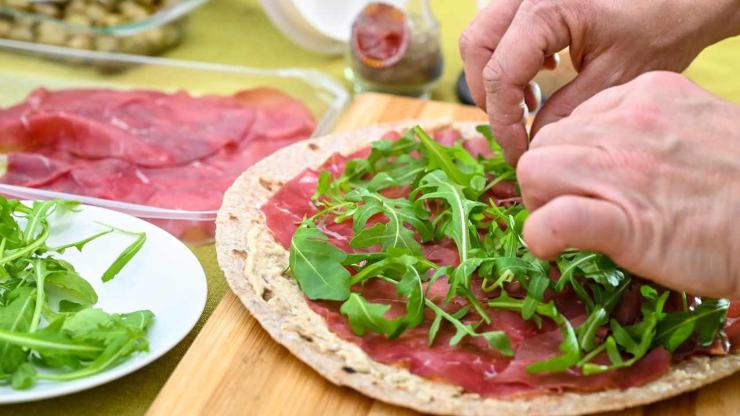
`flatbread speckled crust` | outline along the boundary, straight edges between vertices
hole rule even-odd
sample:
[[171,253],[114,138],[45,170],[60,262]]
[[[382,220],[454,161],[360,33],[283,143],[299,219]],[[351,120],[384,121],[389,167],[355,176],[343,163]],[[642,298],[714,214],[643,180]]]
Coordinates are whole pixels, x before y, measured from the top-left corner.
[[[591,393],[548,394],[523,398],[503,399],[487,398],[465,392],[459,387],[417,376],[406,370],[374,361],[356,345],[340,338],[330,331],[322,318],[311,310],[295,281],[285,273],[288,263],[288,253],[272,236],[259,209],[282,185],[308,167],[316,168],[335,152],[347,154],[366,146],[390,130],[401,129],[417,124],[429,128],[438,126],[440,122],[410,121],[376,126],[349,133],[334,134],[297,143],[280,150],[251,167],[241,175],[226,193],[217,220],[216,243],[219,264],[224,271],[230,286],[253,315],[275,340],[286,347],[296,356],[335,384],[348,386],[370,397],[423,412],[439,414],[502,415],[540,415],[581,414],[621,409],[653,402],[699,388],[740,369],[740,353],[721,357],[696,357],[675,366],[662,378],[640,387]],[[453,123],[467,138],[476,135],[474,123]]]

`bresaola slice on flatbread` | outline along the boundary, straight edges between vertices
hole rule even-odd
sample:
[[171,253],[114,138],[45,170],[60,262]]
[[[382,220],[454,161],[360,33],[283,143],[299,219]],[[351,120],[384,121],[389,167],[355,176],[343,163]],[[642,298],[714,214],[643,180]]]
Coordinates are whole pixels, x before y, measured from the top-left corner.
[[[583,336],[594,309],[585,306],[579,294],[570,289],[555,290],[560,270],[554,265],[546,275],[551,281],[541,300],[537,318],[523,319],[521,310],[502,307],[502,291],[515,302],[528,298],[527,279],[508,279],[492,290],[475,272],[467,286],[482,306],[476,313],[461,310],[471,303],[466,296],[453,296],[446,302],[452,280],[447,276],[430,282],[434,270],[424,270],[420,277],[426,301],[423,317],[391,335],[382,333],[384,322],[362,323],[348,302],[358,302],[359,296],[377,307],[388,306],[380,316],[390,321],[408,315],[407,301],[388,279],[398,278],[391,269],[384,278],[373,278],[328,296],[335,300],[321,300],[322,288],[302,291],[295,278],[296,271],[288,270],[291,240],[300,223],[324,207],[314,193],[325,169],[335,178],[341,176],[350,158],[373,159],[367,146],[381,137],[395,139],[411,122],[309,140],[284,148],[245,171],[226,194],[217,223],[217,255],[231,287],[271,336],[335,384],[347,385],[371,397],[430,413],[491,414],[575,414],[617,409],[656,401],[701,386],[740,369],[740,357],[722,348],[720,337],[698,345],[699,332],[675,346],[666,338],[683,336],[659,327],[658,332],[667,335],[632,363],[622,363],[631,357],[623,350],[616,366],[603,345],[613,335],[610,325],[593,325],[593,336]],[[645,312],[633,312],[649,298],[662,302],[664,313],[681,313],[682,298],[635,278],[620,291],[620,300],[608,308],[615,324],[634,332]],[[420,245],[417,255],[440,267],[458,265],[462,253],[456,234],[444,231]],[[316,218],[315,226],[336,249],[348,253],[380,252],[378,245],[358,248],[352,220],[338,221]],[[437,130],[436,140],[449,146],[461,137],[469,139],[459,146],[470,154],[482,153],[491,161],[490,147],[468,122]],[[532,372],[532,365],[564,354],[565,320],[573,329],[579,343],[592,342],[592,346],[578,346],[580,363],[555,372],[553,361],[544,366],[552,371]],[[486,200],[505,207],[518,203],[514,188],[501,182],[485,190]],[[471,330],[450,345],[458,333],[456,324],[446,318],[432,331],[440,310],[455,315]],[[406,198],[415,184],[383,188],[380,192],[388,198]],[[726,329],[731,345],[736,331],[736,306],[730,308]],[[379,258],[368,258],[349,267],[349,275],[356,276]],[[362,230],[389,223],[389,219],[373,214]],[[727,302],[707,300],[703,307],[727,313]],[[443,203],[432,201],[425,205],[433,217]],[[546,304],[552,302],[558,314],[551,319]],[[405,226],[419,243],[420,233],[411,226]],[[363,174],[358,183],[368,183],[372,175]],[[607,275],[593,276],[588,279],[618,279]],[[418,147],[409,154],[420,156]],[[431,342],[428,333],[437,331]],[[600,371],[609,366],[622,368]],[[484,313],[490,322],[481,322]],[[695,302],[688,296],[687,305]]]

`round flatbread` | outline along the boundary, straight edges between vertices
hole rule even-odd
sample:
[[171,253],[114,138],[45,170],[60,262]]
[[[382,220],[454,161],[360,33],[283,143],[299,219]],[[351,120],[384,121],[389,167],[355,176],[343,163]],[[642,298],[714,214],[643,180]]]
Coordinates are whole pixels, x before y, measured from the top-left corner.
[[[216,241],[218,260],[231,288],[253,315],[275,340],[286,347],[296,356],[333,383],[350,387],[372,398],[427,413],[441,414],[498,415],[538,415],[581,414],[621,409],[653,402],[693,390],[740,370],[740,353],[719,357],[695,357],[675,366],[664,376],[643,386],[590,393],[547,394],[508,399],[488,398],[466,392],[458,386],[423,378],[404,369],[374,361],[357,345],[342,339],[329,330],[323,318],[312,311],[294,279],[286,273],[289,254],[272,236],[259,209],[283,184],[307,168],[318,168],[333,152],[347,154],[367,146],[388,131],[404,129],[420,123],[425,128],[440,127],[440,122],[409,121],[375,126],[353,132],[329,135],[300,142],[279,150],[245,171],[226,193],[217,220]],[[476,136],[475,123],[452,123],[466,137]]]

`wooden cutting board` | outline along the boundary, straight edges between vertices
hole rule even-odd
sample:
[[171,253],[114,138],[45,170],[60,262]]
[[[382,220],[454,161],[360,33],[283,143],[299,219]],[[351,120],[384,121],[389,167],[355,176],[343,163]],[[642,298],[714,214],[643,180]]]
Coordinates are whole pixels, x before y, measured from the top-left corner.
[[[414,415],[414,412],[370,399],[350,389],[334,386],[271,339],[230,290],[221,301],[161,391],[149,410],[148,415],[334,415],[352,416],[381,415]],[[431,119],[446,117],[456,120],[486,120],[485,114],[473,107],[375,94],[365,94],[357,98],[336,126],[335,131],[347,131],[382,122],[389,122],[412,118]],[[654,415],[679,416],[738,414],[740,407],[740,372],[734,376],[695,392],[649,406],[613,413],[622,416]]]

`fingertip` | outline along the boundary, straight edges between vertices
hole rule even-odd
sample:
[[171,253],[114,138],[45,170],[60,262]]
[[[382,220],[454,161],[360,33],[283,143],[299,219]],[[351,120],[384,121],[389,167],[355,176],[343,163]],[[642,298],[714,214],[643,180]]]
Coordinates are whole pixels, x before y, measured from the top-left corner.
[[523,238],[534,255],[546,259],[556,257],[566,249],[571,248],[603,252],[616,260],[625,250],[626,236],[630,235],[629,224],[623,211],[616,205],[609,201],[581,196],[563,195],[554,199],[530,214],[525,223],[523,233]]
[[528,147],[528,138],[525,126],[518,123],[504,127],[496,126],[492,122],[492,131],[503,151],[505,160],[512,166],[516,166],[519,159]]
[[476,76],[473,72],[466,68],[465,72],[465,79],[472,98],[475,104],[485,112],[487,110],[486,103],[486,99],[485,92],[482,86],[480,79],[480,75]]
[[523,238],[530,252],[537,257],[544,260],[552,260],[558,256],[564,249],[560,249],[555,245],[552,244],[553,240],[548,234],[547,225],[540,211],[534,211],[529,215],[524,224],[523,231]]

